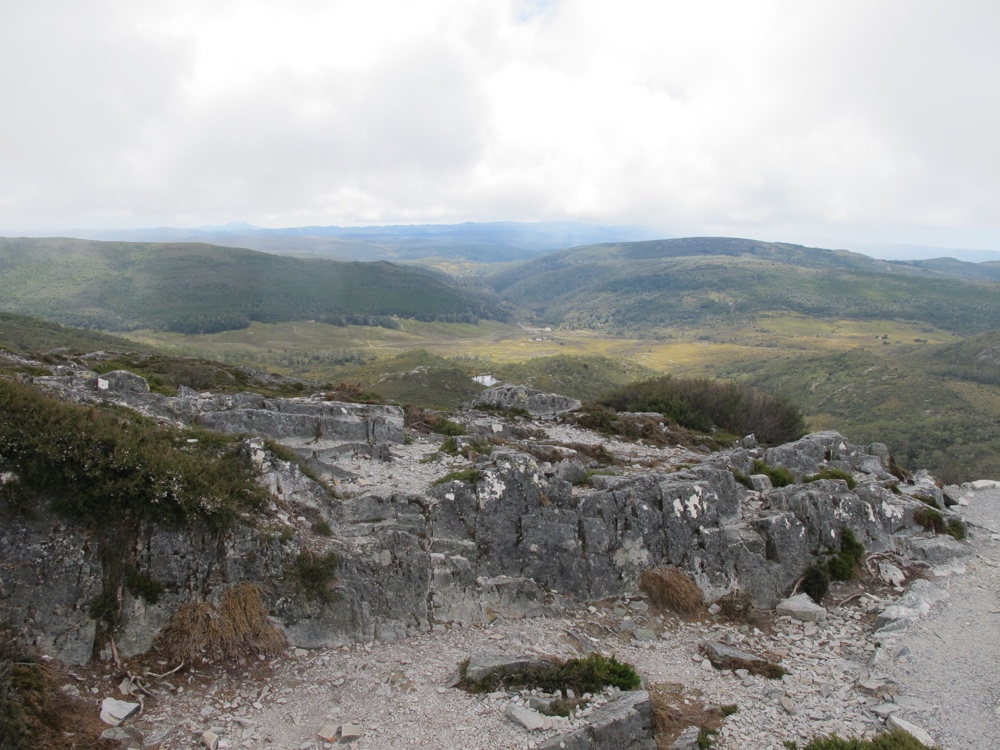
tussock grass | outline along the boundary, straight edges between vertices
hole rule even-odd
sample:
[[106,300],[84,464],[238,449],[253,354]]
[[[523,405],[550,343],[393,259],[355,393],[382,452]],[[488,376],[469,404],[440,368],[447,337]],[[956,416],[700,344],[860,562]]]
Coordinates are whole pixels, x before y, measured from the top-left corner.
[[698,699],[685,698],[682,684],[661,684],[650,686],[649,691],[652,708],[655,739],[660,750],[668,750],[683,730],[688,727],[693,726],[699,728],[699,744],[710,747],[710,739],[722,726],[724,719],[738,711],[738,705],[707,705]]
[[218,608],[207,602],[189,602],[182,605],[159,634],[154,647],[171,662],[188,664],[239,659],[258,654],[271,655],[279,653],[285,648],[286,642],[283,634],[269,619],[260,597],[260,590],[255,584],[243,583],[226,590]]
[[656,608],[686,616],[699,613],[704,609],[703,594],[691,576],[674,567],[662,567],[643,571],[640,577],[639,588],[650,597],[650,600]]

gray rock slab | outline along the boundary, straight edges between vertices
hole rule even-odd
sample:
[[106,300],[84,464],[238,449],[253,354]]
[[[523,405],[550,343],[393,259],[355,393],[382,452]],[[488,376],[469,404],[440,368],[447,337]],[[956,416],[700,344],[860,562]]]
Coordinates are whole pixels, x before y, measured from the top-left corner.
[[898,729],[910,735],[922,743],[931,748],[935,743],[932,737],[923,729],[903,719],[894,713],[889,716],[886,721],[886,725],[891,729]]
[[543,729],[545,725],[544,717],[533,709],[521,707],[510,703],[505,710],[505,716],[528,731],[537,731]]
[[600,707],[588,717],[588,725],[550,739],[538,745],[539,750],[655,750],[656,745],[653,733],[652,706],[647,691],[629,691],[621,693],[619,698]]
[[114,698],[108,697],[102,701],[100,717],[103,722],[112,726],[116,727],[124,721],[139,711],[141,704],[117,700]]
[[821,606],[816,604],[807,594],[803,593],[783,600],[776,605],[776,612],[778,616],[789,616],[796,620],[807,622],[823,622],[827,616],[827,611]]
[[669,746],[669,750],[699,750],[699,728],[693,726],[685,728],[673,743]]

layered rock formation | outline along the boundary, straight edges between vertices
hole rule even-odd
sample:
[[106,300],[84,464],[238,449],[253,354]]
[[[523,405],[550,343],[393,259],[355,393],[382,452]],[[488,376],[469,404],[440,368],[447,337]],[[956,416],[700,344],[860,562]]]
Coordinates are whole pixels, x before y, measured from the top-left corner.
[[[267,399],[252,393],[227,396],[182,391],[176,398],[150,394],[131,373],[39,379],[39,384],[81,402],[115,401],[164,420],[259,436],[245,439],[242,452],[271,492],[271,503],[257,525],[215,534],[204,528],[143,528],[135,554],[136,566],[165,588],[155,605],[126,593],[116,646],[124,654],[143,652],[181,602],[217,599],[225,588],[244,581],[261,583],[268,608],[297,646],[317,646],[402,637],[447,622],[469,623],[546,614],[579,603],[635,592],[642,570],[668,563],[691,573],[710,601],[732,591],[746,591],[759,605],[776,603],[817,556],[838,550],[846,528],[871,552],[894,549],[925,560],[962,551],[960,542],[924,533],[914,516],[925,504],[896,489],[884,445],[853,446],[835,432],[817,433],[790,444],[764,450],[748,438],[737,448],[701,457],[700,465],[652,470],[616,469],[623,474],[586,476],[580,455],[553,465],[535,458],[536,441],[511,439],[467,463],[461,477],[439,484],[413,481],[420,467],[399,456],[405,437],[399,408],[328,402],[320,398]],[[95,655],[95,627],[87,608],[102,588],[102,563],[87,530],[62,523],[44,508],[29,519],[1,505],[0,617],[30,630],[47,650],[74,664]],[[410,478],[387,480],[341,498],[268,449],[264,437],[287,445],[328,480],[349,479],[355,462],[392,460],[394,473]],[[788,469],[800,481],[826,467],[852,472],[859,485],[852,491],[843,480],[823,480],[760,492],[748,490],[734,477],[751,473],[755,459]],[[330,597],[313,597],[290,572],[300,555],[319,556],[334,552],[340,561]],[[498,435],[525,434],[524,427],[501,420],[489,431]]]

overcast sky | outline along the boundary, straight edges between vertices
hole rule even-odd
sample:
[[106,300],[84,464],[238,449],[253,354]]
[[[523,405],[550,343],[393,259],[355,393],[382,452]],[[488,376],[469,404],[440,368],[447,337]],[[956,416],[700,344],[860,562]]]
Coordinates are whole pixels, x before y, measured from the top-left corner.
[[959,0],[782,1],[560,0],[169,0],[1,0],[0,16],[0,230],[87,227],[192,226],[240,221],[266,226],[561,220],[653,226],[668,235],[720,234],[831,245],[847,241],[1000,248],[1000,2]]

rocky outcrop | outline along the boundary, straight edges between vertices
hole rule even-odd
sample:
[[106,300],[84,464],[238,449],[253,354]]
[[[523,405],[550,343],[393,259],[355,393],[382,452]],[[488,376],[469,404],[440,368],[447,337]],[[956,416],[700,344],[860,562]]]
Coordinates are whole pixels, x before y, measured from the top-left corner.
[[[582,487],[583,471],[575,464],[544,465],[520,450],[502,448],[479,460],[463,478],[409,492],[394,492],[391,484],[339,500],[292,462],[280,460],[260,438],[245,440],[242,455],[256,467],[272,498],[255,527],[239,526],[216,534],[203,527],[143,527],[134,552],[135,565],[164,588],[155,604],[123,591],[123,620],[116,637],[122,654],[143,652],[180,603],[192,600],[217,601],[226,587],[247,581],[262,583],[266,605],[296,645],[308,647],[403,637],[445,622],[472,623],[549,614],[575,603],[634,593],[643,569],[674,565],[693,575],[709,601],[738,589],[765,606],[781,600],[815,556],[838,550],[846,528],[872,552],[894,549],[934,561],[962,550],[962,543],[924,533],[914,516],[926,504],[888,489],[887,454],[881,446],[855,447],[837,433],[825,432],[765,451],[752,443],[707,457],[703,464],[674,471],[650,471],[623,476],[594,476]],[[1,504],[0,617],[34,633],[47,650],[74,664],[89,659],[94,651],[95,628],[87,610],[101,590],[102,570],[95,540],[84,529],[61,523],[43,506],[28,520]],[[403,442],[402,415],[398,408],[327,402],[319,398],[267,399],[250,393],[229,396],[183,393],[173,399],[146,392],[124,377],[107,381],[124,384],[115,397],[139,410],[232,432],[254,432],[280,441],[332,475],[343,446],[386,446]],[[852,471],[859,481],[855,490],[839,479],[752,492],[737,482],[731,468],[747,474],[756,458],[806,477],[828,466]],[[327,596],[312,596],[292,575],[298,557],[336,554],[340,564]],[[107,399],[108,389],[71,388],[77,400]]]
[[580,409],[581,401],[556,394],[547,393],[517,385],[505,385],[487,389],[480,393],[466,407],[471,408],[483,407],[504,410],[525,410],[533,416],[549,416]]

